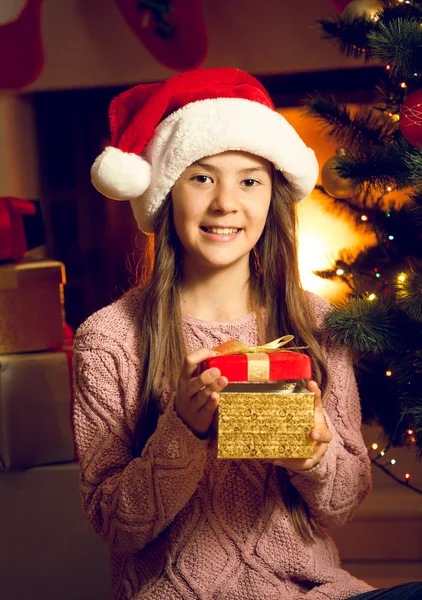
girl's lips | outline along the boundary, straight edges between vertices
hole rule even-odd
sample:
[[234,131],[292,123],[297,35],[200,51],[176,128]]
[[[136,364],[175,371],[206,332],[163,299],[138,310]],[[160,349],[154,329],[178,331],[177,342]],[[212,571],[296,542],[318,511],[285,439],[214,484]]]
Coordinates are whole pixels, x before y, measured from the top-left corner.
[[[227,242],[235,239],[242,231],[242,229],[238,229],[237,233],[228,233],[230,234],[222,233],[213,233],[205,228],[200,227],[201,232],[204,237],[210,241],[221,242]],[[230,229],[235,229],[233,228],[227,228]]]

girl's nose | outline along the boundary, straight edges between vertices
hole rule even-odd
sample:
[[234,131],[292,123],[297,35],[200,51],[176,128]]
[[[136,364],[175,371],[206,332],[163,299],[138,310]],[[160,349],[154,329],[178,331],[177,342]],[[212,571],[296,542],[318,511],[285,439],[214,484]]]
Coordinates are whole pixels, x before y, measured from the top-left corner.
[[236,195],[236,191],[230,186],[217,186],[215,190],[214,196],[211,205],[211,210],[215,212],[220,212],[226,214],[233,212],[237,212],[238,209]]

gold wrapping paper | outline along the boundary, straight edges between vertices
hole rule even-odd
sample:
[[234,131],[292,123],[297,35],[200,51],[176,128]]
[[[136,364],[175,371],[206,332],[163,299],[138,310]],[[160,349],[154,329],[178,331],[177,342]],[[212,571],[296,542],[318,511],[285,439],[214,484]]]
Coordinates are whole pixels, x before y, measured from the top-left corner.
[[234,392],[222,393],[219,407],[218,430],[218,458],[227,459],[303,458],[311,458],[313,453],[313,441],[308,437],[314,426],[314,393],[308,392],[286,393],[250,391],[252,392]]
[[35,351],[58,347],[64,343],[63,336],[64,310],[63,285],[65,281],[64,265],[57,261],[43,260],[41,261],[25,261],[0,266],[0,354]]

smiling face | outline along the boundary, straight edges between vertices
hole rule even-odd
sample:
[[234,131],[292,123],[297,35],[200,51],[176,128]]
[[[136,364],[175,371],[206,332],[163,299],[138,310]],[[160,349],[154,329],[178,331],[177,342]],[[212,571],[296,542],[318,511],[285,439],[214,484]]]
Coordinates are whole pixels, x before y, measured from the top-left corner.
[[249,254],[261,235],[265,225],[271,198],[272,186],[272,166],[267,160],[245,152],[230,151],[204,158],[194,163],[185,170],[171,190],[174,225],[183,249],[183,262],[195,267],[224,268],[237,264],[249,269]]

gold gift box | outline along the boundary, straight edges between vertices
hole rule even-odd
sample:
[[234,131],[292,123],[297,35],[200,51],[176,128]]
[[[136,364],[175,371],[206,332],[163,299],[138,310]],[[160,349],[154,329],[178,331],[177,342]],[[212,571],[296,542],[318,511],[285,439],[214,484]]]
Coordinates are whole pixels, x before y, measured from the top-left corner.
[[0,353],[4,354],[44,350],[63,346],[64,304],[63,286],[65,282],[65,275],[64,266],[61,262],[48,260],[39,261],[24,261],[0,266]]
[[282,381],[271,383],[251,383],[229,384],[221,394],[218,421],[218,458],[227,459],[312,458],[314,444],[309,436],[314,426],[314,393],[309,392],[299,383]]

